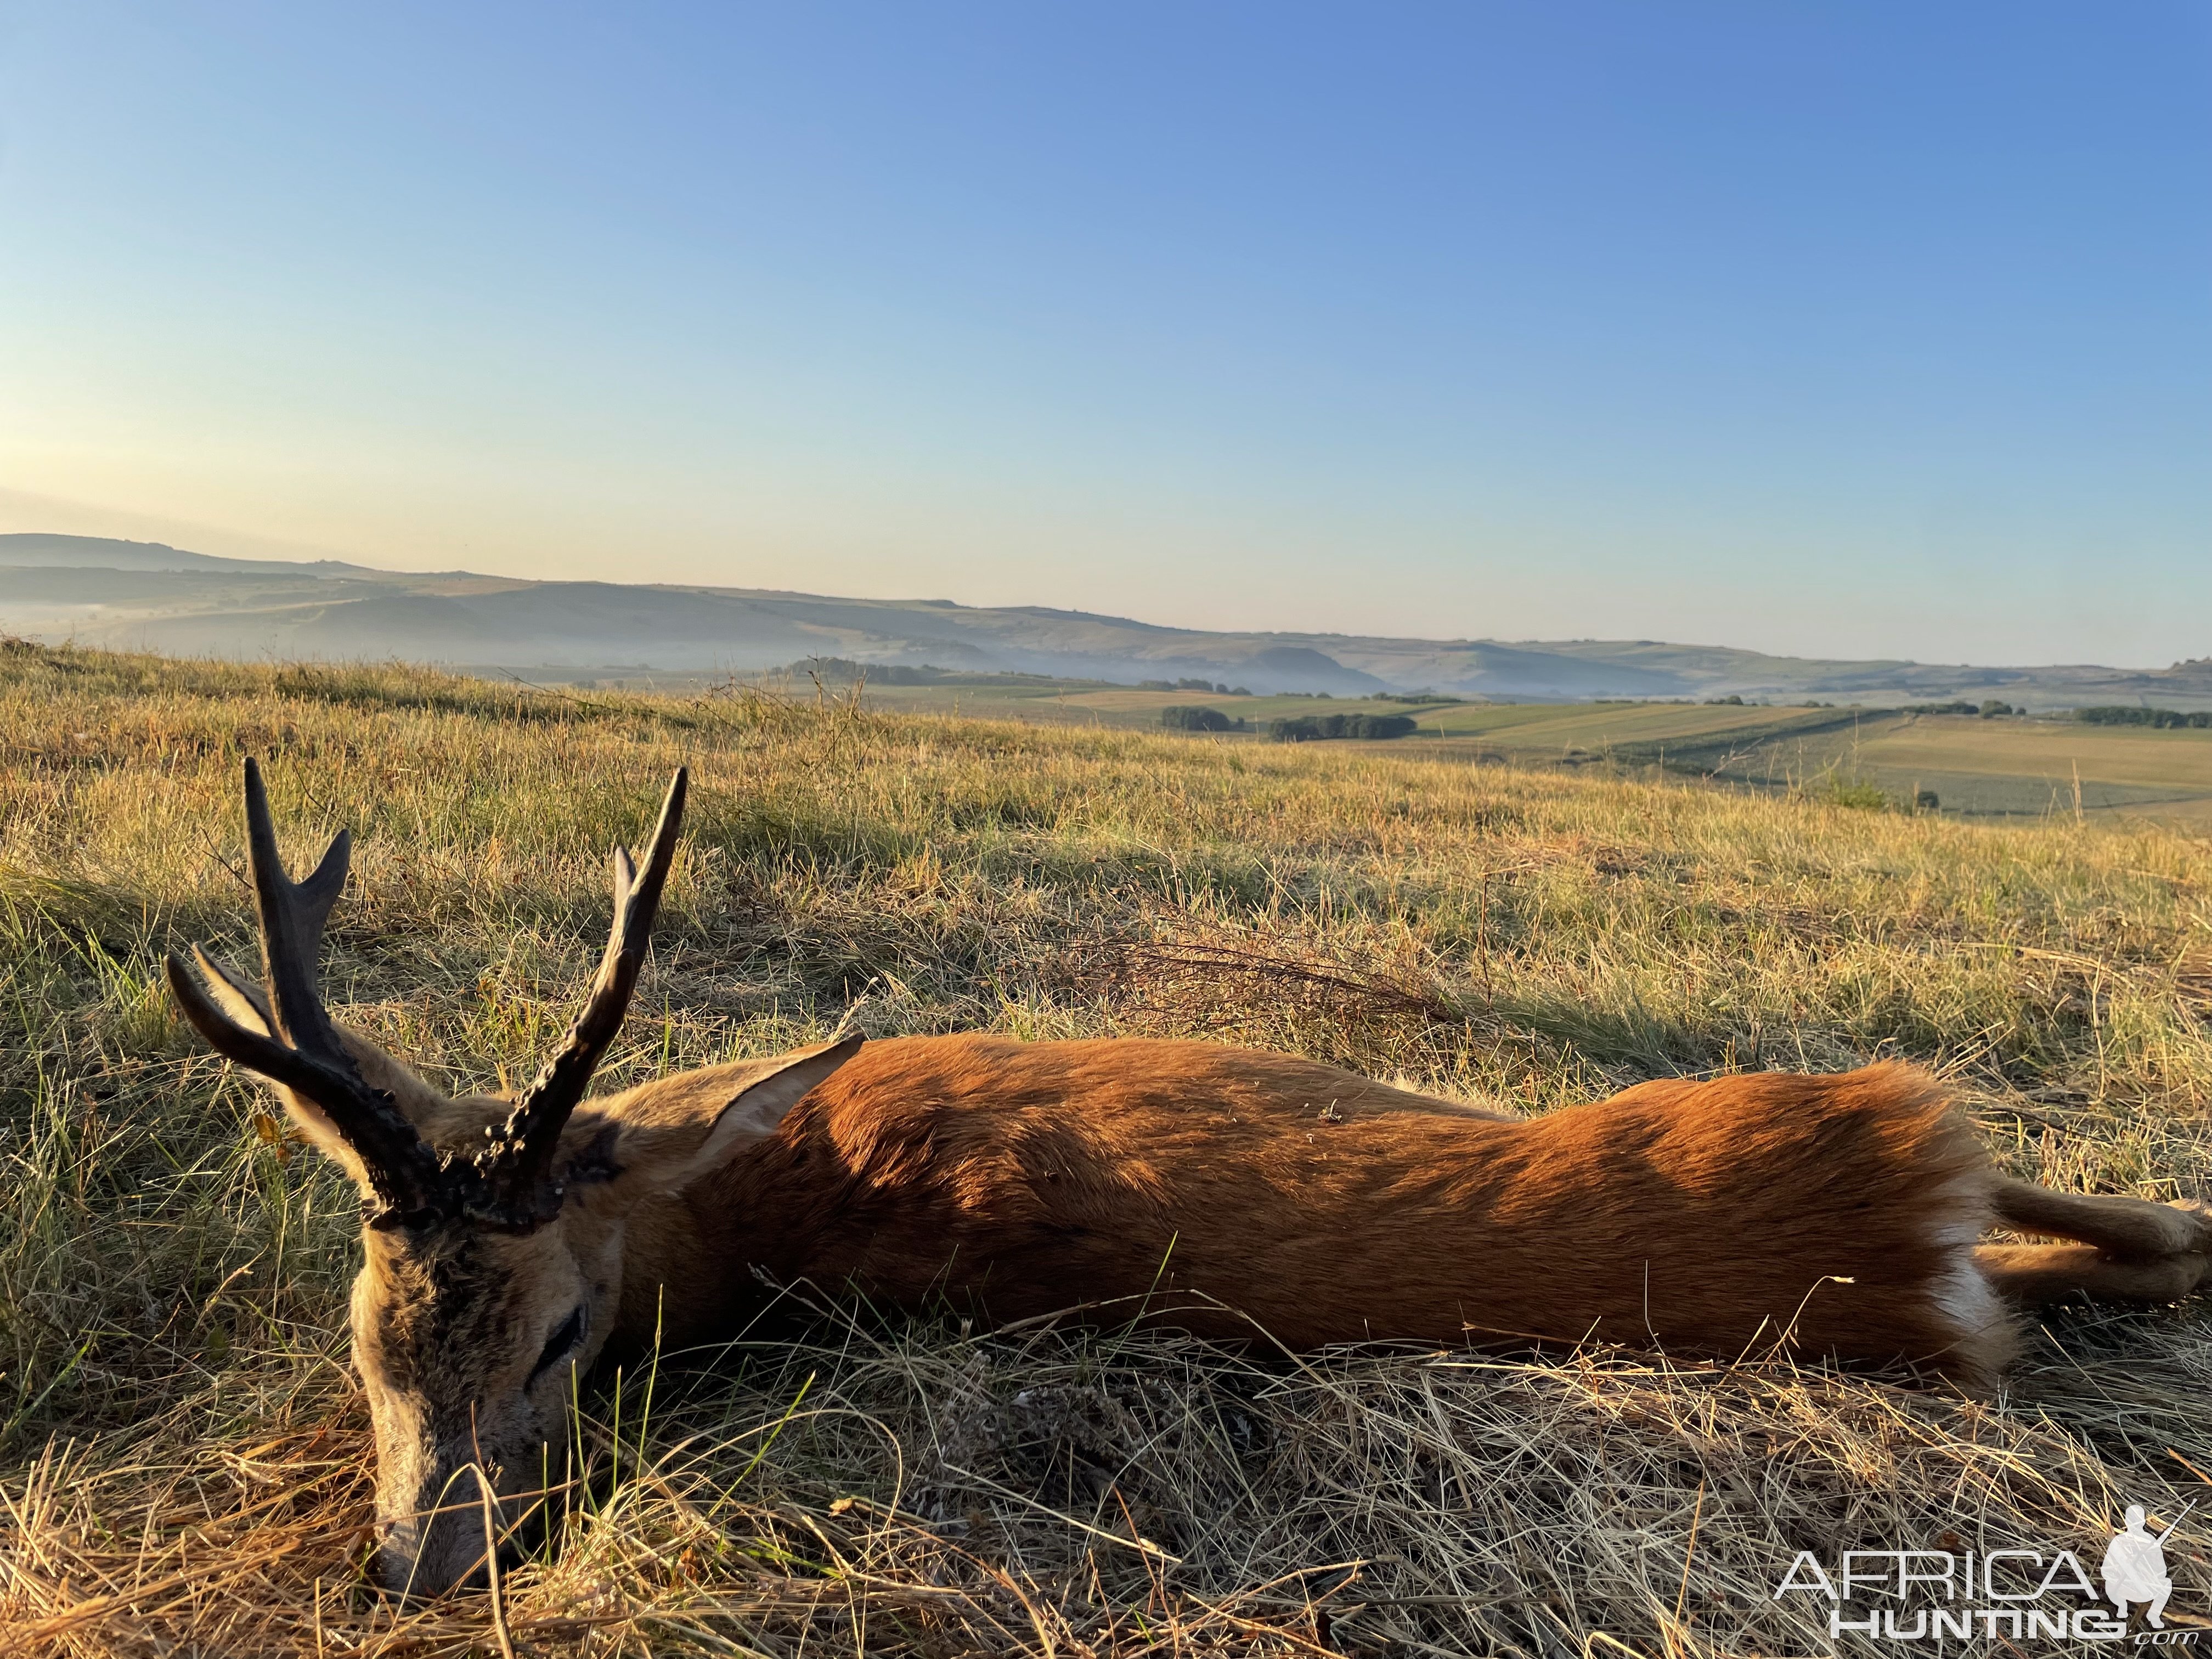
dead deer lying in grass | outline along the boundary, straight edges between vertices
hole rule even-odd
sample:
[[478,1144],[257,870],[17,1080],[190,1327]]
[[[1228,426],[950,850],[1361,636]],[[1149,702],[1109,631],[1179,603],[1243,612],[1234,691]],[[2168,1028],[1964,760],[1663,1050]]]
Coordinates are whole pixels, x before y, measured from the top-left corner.
[[[2014,1303],[2086,1294],[2165,1303],[2196,1288],[2212,1254],[2212,1211],[2123,1198],[2070,1196],[2002,1177],[1934,1079],[1899,1064],[1830,1076],[1761,1075],[1653,1083],[1527,1122],[1418,1095],[1291,1056],[1188,1042],[1131,1040],[1027,1043],[987,1036],[836,1041],[781,1057],[703,1068],[582,1102],[633,989],[677,836],[686,780],[677,773],[641,873],[617,849],[613,933],[585,1009],[562,1049],[519,1097],[447,1097],[321,1006],[316,963],[322,928],[347,872],[347,836],[296,886],[284,877],[258,773],[247,763],[246,806],[266,982],[256,989],[198,952],[199,975],[170,957],[169,981],[191,1022],[222,1054],[273,1080],[301,1131],[349,1170],[364,1194],[364,1262],[352,1296],[354,1352],[378,1434],[381,1577],[393,1589],[442,1590],[479,1571],[495,1504],[538,1489],[544,1446],[560,1443],[569,1380],[613,1339],[683,1346],[732,1333],[760,1304],[757,1276],[860,1287],[882,1304],[914,1309],[942,1300],[1001,1322],[1102,1302],[1223,1338],[1263,1332],[1293,1348],[1373,1339],[1435,1342],[1589,1339],[1727,1358],[1781,1341],[1806,1354],[1917,1364],[1971,1388],[1990,1385],[2014,1349]],[[2080,1243],[1977,1245],[1995,1224]]]

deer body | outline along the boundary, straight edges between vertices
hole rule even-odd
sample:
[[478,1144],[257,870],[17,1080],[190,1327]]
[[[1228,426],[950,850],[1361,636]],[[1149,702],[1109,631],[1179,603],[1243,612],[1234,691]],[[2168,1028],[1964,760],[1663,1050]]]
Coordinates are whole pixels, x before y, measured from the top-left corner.
[[752,1269],[910,1310],[938,1304],[997,1323],[1097,1302],[1101,1320],[1150,1317],[1218,1337],[1265,1335],[1294,1349],[1371,1339],[1446,1344],[1529,1338],[1617,1341],[1727,1356],[1789,1330],[1808,1352],[1926,1361],[1936,1369],[1985,1380],[2010,1350],[2010,1320],[1972,1267],[1972,1248],[1990,1220],[1993,1178],[1979,1146],[1925,1075],[1896,1066],[1830,1077],[1741,1076],[1702,1085],[1656,1084],[1525,1122],[1402,1091],[1307,1060],[1208,1044],[1133,1039],[1029,1043],[983,1036],[872,1042],[802,1099],[774,1134],[629,1220],[625,1326],[663,1319],[664,1340],[708,1340],[735,1328],[763,1294]]
[[[1302,1059],[1206,1044],[1128,1040],[1027,1043],[981,1036],[832,1042],[785,1055],[688,1072],[588,1102],[582,1097],[627,1006],[675,845],[685,784],[678,773],[641,872],[617,850],[615,927],[584,1011],[561,1049],[517,1097],[447,1097],[322,1008],[314,957],[347,870],[343,836],[304,882],[285,877],[258,772],[247,763],[247,822],[265,970],[258,988],[203,954],[168,959],[171,988],[190,1020],[219,1051],[270,1079],[301,1132],[351,1173],[364,1200],[363,1264],[353,1292],[354,1355],[378,1436],[379,1577],[398,1592],[438,1592],[481,1573],[493,1516],[507,1530],[543,1500],[574,1381],[611,1344],[690,1346],[741,1332],[781,1279],[1002,1322],[1077,1309],[1304,1348],[1350,1340],[1615,1342],[1726,1358],[1779,1343],[1808,1356],[1910,1362],[1972,1388],[1991,1385],[2015,1346],[2014,1305],[2084,1294],[2169,1302],[2197,1287],[2212,1263],[2212,1210],[2066,1194],[2002,1178],[1932,1078],[1898,1064],[1820,1078],[1775,1074],[1656,1082],[1528,1121],[1395,1089]],[[1978,1245],[1993,1223],[2076,1243]]]

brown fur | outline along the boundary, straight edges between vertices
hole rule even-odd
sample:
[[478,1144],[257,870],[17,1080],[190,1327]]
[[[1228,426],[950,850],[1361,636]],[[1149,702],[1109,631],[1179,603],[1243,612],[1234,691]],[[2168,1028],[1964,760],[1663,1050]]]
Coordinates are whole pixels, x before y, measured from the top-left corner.
[[1724,1356],[1790,1331],[1806,1352],[1907,1359],[1978,1376],[2007,1340],[2001,1330],[1966,1346],[1929,1295],[1960,1254],[1939,1219],[1972,1238],[1989,1219],[1984,1155],[1925,1075],[1893,1066],[1832,1077],[1766,1076],[1653,1085],[1528,1122],[1492,1117],[1291,1057],[1190,1043],[1130,1041],[1036,1043],[967,1036],[874,1042],[804,1100],[775,1136],[630,1222],[626,1325],[646,1317],[646,1285],[665,1286],[668,1332],[702,1339],[729,1328],[759,1295],[750,1273],[679,1272],[701,1258],[860,1290],[884,1304],[915,1308],[939,1296],[986,1320],[1023,1319],[1085,1300],[1147,1299],[1157,1316],[1216,1336],[1267,1334],[1293,1349],[1369,1338],[1452,1344],[1499,1338],[1593,1339]]

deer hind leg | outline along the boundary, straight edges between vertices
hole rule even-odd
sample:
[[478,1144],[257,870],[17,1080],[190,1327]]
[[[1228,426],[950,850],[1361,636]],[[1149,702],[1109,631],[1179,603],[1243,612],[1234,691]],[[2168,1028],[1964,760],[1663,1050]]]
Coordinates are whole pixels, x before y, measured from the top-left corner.
[[1992,1194],[1997,1220],[2018,1231],[2080,1241],[2066,1245],[1986,1245],[1976,1249],[1976,1265],[1998,1291],[2019,1302],[2038,1304],[2083,1295],[2102,1299],[2161,1303],[2180,1299],[2204,1282],[2212,1266],[2212,1210],[2200,1204],[2172,1205],[2123,1197],[2072,1195],[2020,1181],[1998,1182]]
[[2131,1198],[2065,1194],[2024,1182],[2001,1179],[1991,1194],[1997,1219],[2017,1231],[2078,1241],[2093,1245],[2112,1256],[2130,1260],[2151,1260],[2175,1255],[2212,1253],[2212,1210],[2200,1203],[2167,1204]]
[[2209,1257],[2197,1254],[2179,1254],[2154,1260],[2120,1261],[2086,1244],[2039,1245],[1983,1245],[1975,1249],[1975,1266],[1998,1294],[2021,1305],[2034,1306],[2087,1297],[2094,1299],[2158,1304],[2174,1302],[2190,1294],[2204,1276]]

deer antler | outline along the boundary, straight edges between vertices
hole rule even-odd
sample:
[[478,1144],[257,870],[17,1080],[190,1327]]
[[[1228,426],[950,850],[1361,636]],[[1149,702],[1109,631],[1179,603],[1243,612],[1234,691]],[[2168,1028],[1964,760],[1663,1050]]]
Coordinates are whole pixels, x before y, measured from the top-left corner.
[[561,1048],[523,1091],[504,1124],[473,1163],[483,1177],[487,1203],[523,1225],[548,1217],[559,1207],[562,1190],[550,1181],[552,1161],[562,1131],[625,1016],[642,963],[680,828],[688,787],[688,772],[680,767],[672,778],[641,874],[635,871],[627,850],[617,845],[613,853],[614,918],[608,943],[586,1003]]
[[[224,1055],[289,1087],[322,1111],[360,1159],[380,1207],[373,1225],[414,1219],[454,1208],[461,1196],[454,1171],[441,1164],[387,1093],[371,1088],[343,1046],[319,999],[316,959],[327,917],[344,884],[349,860],[349,834],[341,830],[313,874],[295,884],[284,873],[258,766],[251,757],[244,763],[249,857],[263,945],[267,1031],[254,1031],[223,1011],[181,957],[173,952],[165,958],[168,982],[184,1013],[203,1036]],[[222,981],[251,1004],[259,1001],[197,948],[193,954],[201,972]]]
[[607,947],[583,1011],[564,1043],[522,1095],[489,1146],[467,1163],[435,1153],[387,1094],[368,1085],[320,1001],[316,959],[327,917],[345,882],[350,836],[341,831],[313,875],[295,884],[284,874],[258,766],[249,757],[245,770],[250,860],[263,944],[266,1002],[195,948],[198,972],[221,982],[258,1014],[267,1030],[257,1031],[224,1011],[185,961],[173,952],[166,958],[168,983],[190,1022],[219,1053],[293,1090],[325,1114],[362,1164],[379,1206],[368,1224],[418,1226],[463,1218],[514,1231],[528,1231],[557,1214],[562,1194],[549,1178],[560,1133],[622,1022],[638,977],[680,826],[689,777],[682,768],[673,775],[641,877],[622,847],[614,850],[615,918]]

